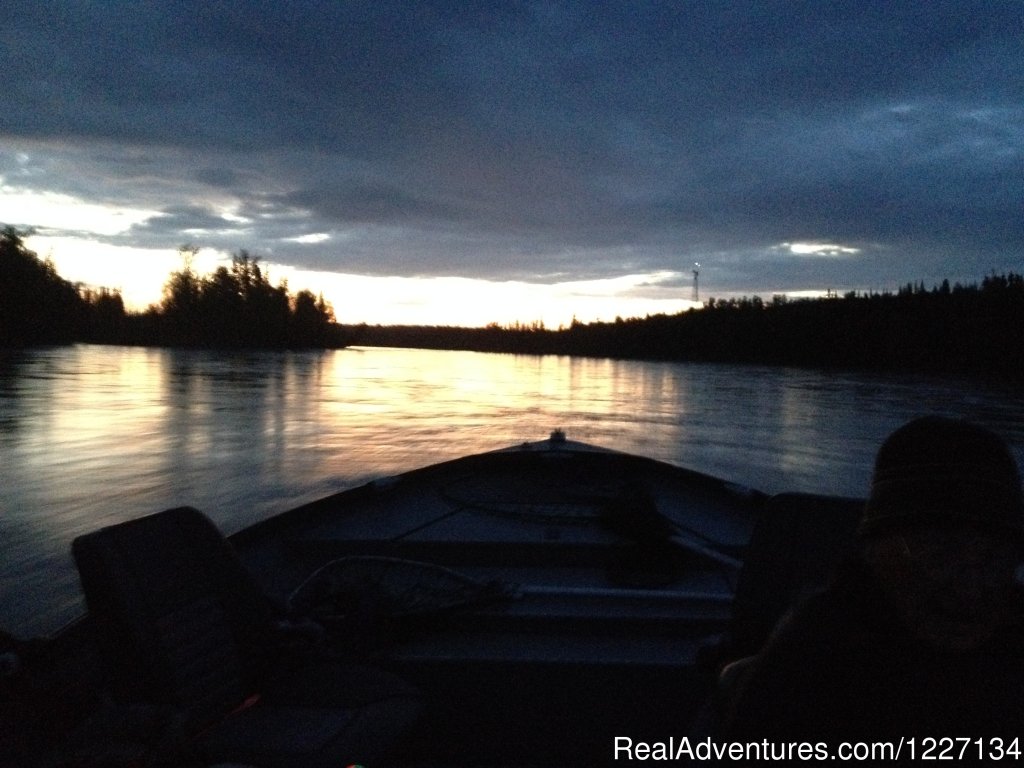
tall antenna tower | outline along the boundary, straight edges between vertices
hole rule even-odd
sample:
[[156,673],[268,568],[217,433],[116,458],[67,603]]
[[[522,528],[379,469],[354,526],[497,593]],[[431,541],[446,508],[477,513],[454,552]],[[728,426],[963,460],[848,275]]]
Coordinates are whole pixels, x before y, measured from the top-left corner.
[[698,281],[700,264],[695,262],[693,271],[693,291],[692,298],[693,302],[699,303],[699,283]]

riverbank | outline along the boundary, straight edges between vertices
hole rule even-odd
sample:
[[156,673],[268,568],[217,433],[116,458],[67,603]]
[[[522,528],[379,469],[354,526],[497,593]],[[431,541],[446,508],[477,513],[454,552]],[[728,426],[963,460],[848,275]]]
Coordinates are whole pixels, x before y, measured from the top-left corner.
[[722,302],[711,301],[703,308],[672,315],[582,324],[554,330],[539,325],[483,328],[343,325],[343,335],[356,345],[529,354],[549,354],[634,360],[755,364],[872,371],[950,374],[1013,379],[1024,377],[1024,279],[1017,275],[987,277],[980,286],[941,286],[930,291],[910,286],[896,294],[849,294],[841,298],[790,301],[780,296],[768,304],[757,298]]
[[242,250],[209,276],[195,274],[187,257],[183,269],[170,275],[163,302],[140,313],[126,311],[119,292],[73,285],[23,245],[22,232],[6,226],[0,234],[0,348],[76,342],[157,347],[237,349],[335,349],[356,345],[661,361],[764,364],[827,369],[951,374],[1012,379],[1024,379],[1024,277],[1018,274],[988,276],[978,285],[905,286],[896,293],[847,294],[842,297],[793,301],[778,295],[767,303],[758,297],[724,301],[709,299],[704,307],[677,314],[582,324],[550,331],[541,324],[473,327],[339,325],[330,303],[306,290],[292,296],[284,283],[274,288],[256,258]]

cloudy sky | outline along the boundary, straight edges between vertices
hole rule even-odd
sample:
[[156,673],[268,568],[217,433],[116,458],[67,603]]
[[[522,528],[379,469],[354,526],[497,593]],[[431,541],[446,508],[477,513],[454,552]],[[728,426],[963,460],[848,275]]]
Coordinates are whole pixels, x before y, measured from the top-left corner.
[[908,282],[977,281],[990,271],[1024,270],[1024,3],[1012,2],[450,2],[385,0],[276,2],[56,2],[12,0],[0,6],[0,223],[36,228],[30,245],[70,279],[120,288],[136,307],[156,300],[184,242],[203,247],[196,266],[205,270],[242,247],[264,258],[273,280],[323,291],[344,322],[564,322],[683,310],[692,296],[694,263],[700,262],[700,297],[884,289]]

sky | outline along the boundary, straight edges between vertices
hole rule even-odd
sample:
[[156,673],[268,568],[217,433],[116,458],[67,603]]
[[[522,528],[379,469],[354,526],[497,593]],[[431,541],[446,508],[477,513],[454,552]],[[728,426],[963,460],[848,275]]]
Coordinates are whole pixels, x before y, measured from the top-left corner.
[[374,0],[57,2],[9,0],[0,7],[0,224],[34,228],[28,245],[70,280],[119,289],[134,309],[159,301],[169,272],[181,268],[180,245],[200,246],[195,269],[208,272],[242,248],[262,258],[272,281],[324,293],[342,322],[484,325],[543,321],[547,326],[685,310],[692,305],[696,269],[698,298],[896,289],[905,282],[979,282],[987,273],[1024,270],[1024,2],[641,2],[455,2]]

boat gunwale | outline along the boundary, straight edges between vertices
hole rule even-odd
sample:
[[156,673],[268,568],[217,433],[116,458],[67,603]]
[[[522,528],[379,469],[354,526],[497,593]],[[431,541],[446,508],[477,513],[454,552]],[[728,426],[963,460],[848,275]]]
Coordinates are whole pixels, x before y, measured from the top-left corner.
[[627,468],[647,470],[665,475],[748,506],[756,513],[770,496],[762,491],[709,474],[658,459],[572,440],[550,438],[546,440],[519,444],[445,460],[373,479],[362,484],[343,489],[276,514],[236,531],[227,537],[237,547],[244,548],[273,537],[285,528],[297,528],[314,524],[317,517],[336,515],[343,511],[340,502],[370,499],[386,490],[427,480],[433,475],[441,476],[459,470],[475,471],[496,468],[514,468],[520,463],[553,460],[563,457],[586,461],[610,461]]

